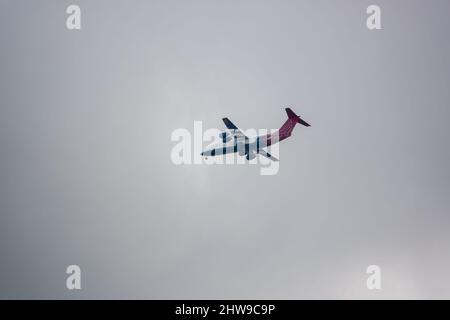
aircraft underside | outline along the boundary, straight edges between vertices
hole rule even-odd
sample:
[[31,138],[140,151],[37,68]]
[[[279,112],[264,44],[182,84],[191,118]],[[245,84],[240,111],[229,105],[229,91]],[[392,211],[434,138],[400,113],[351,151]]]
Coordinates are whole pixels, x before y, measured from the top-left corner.
[[[214,147],[202,152],[201,155],[206,157],[223,155],[231,153],[237,153],[242,156],[246,155],[247,161],[255,158],[257,154],[261,155],[275,161],[279,161],[277,158],[266,152],[263,148],[279,142],[291,136],[291,134],[296,124],[300,124],[308,127],[310,125],[294,113],[290,108],[285,108],[288,118],[278,131],[264,136],[257,136],[253,143],[242,131],[227,118],[222,119],[229,131],[221,132],[219,136],[224,144],[219,147]],[[226,143],[230,142],[233,141],[234,145],[226,145]]]

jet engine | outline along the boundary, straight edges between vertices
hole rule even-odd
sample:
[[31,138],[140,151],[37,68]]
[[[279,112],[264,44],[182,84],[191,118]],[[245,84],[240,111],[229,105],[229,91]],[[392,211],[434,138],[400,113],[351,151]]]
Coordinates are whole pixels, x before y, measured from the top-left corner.
[[242,156],[246,155],[246,150],[245,143],[241,142],[238,142],[237,145],[237,151],[240,156]]
[[254,152],[249,152],[246,154],[246,158],[247,160],[251,160],[255,158],[256,157],[256,153]]
[[231,135],[227,132],[221,132],[219,135],[219,136],[223,143],[225,143],[231,140],[232,139]]

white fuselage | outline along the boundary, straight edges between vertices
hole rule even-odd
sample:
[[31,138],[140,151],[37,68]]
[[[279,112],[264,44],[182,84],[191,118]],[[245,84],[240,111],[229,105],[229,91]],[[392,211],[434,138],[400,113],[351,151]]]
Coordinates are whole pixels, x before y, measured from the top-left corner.
[[252,153],[258,153],[260,149],[271,145],[279,142],[279,138],[278,131],[271,134],[269,134],[247,139],[243,138],[233,138],[228,142],[215,144],[210,146],[205,150],[202,153],[203,156],[214,156],[237,152],[241,155]]

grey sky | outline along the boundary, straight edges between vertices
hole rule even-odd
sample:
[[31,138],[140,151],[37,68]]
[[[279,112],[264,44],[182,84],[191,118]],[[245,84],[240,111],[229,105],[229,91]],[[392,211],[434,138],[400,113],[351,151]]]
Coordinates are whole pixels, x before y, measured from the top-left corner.
[[[0,1],[0,298],[445,298],[450,299],[450,169],[449,117],[450,83],[449,1],[128,1]],[[276,128],[285,120],[284,106],[289,106],[313,126],[295,128],[293,136],[280,145],[280,172],[274,176],[260,176],[258,166],[174,166],[170,160],[170,134],[175,128],[192,128],[194,120],[202,120],[205,127],[222,127],[221,118],[227,116],[242,128]],[[82,271],[82,291],[68,291],[65,287],[67,265],[79,264]],[[82,30],[67,31],[65,8],[75,2],[82,9]],[[374,263],[382,269],[382,291],[367,291],[365,268]],[[366,28],[366,7],[376,2],[382,9],[382,30],[370,31]]]

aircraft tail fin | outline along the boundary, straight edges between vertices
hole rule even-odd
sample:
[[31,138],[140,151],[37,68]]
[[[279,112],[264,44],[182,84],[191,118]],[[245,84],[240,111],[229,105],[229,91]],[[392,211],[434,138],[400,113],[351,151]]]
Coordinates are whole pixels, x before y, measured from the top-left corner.
[[295,120],[298,123],[303,125],[307,127],[311,126],[310,125],[294,113],[290,108],[287,108],[285,109],[289,119]]

